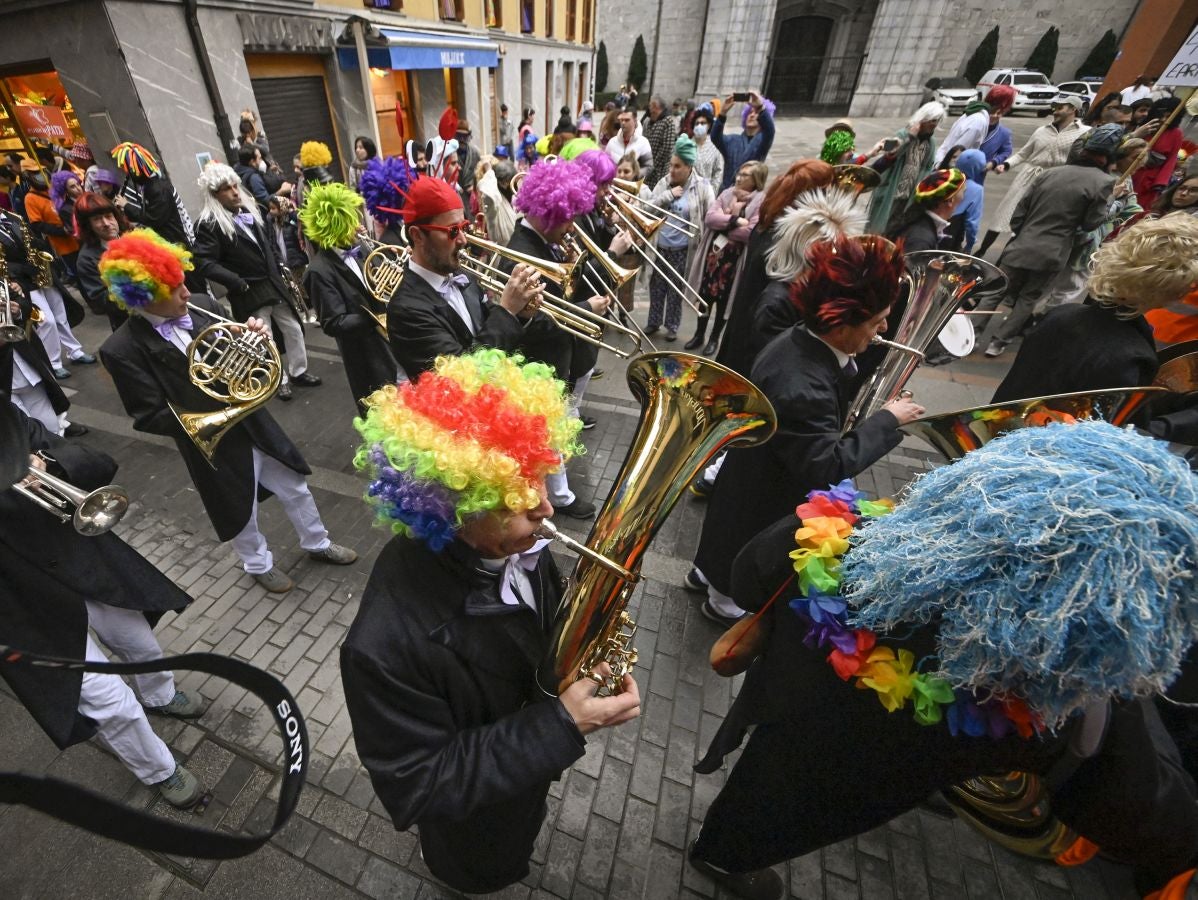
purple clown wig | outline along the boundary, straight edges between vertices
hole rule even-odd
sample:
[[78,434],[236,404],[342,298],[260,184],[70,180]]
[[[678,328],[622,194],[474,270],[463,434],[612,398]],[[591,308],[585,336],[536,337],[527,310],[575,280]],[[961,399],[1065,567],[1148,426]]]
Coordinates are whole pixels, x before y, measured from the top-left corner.
[[[772,119],[776,110],[776,106],[773,101],[762,97],[762,110],[767,113]],[[743,128],[752,107],[746,103],[742,109],[741,119]]]
[[529,170],[515,197],[513,206],[527,216],[537,219],[546,230],[552,230],[568,223],[577,216],[591,211],[595,205],[597,189],[588,166],[578,162],[558,162],[540,161]]
[[51,177],[49,192],[51,201],[56,209],[62,206],[67,197],[67,186],[72,181],[79,183],[82,188],[82,183],[78,175],[68,169],[54,173]]
[[593,181],[597,188],[611,183],[616,176],[616,166],[606,152],[598,149],[583,151],[573,160],[577,163],[586,166],[591,173]]

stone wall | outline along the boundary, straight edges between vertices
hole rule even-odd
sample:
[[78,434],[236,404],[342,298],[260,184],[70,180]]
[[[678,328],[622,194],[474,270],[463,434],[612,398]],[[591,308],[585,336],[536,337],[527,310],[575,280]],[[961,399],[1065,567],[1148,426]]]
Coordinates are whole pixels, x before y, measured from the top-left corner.
[[996,67],[1018,67],[1026,64],[1029,54],[1050,25],[1060,29],[1059,46],[1053,80],[1072,80],[1077,68],[1108,27],[1121,35],[1136,7],[1136,0],[1001,0],[993,4],[950,2],[946,0],[881,0],[872,32],[867,57],[851,111],[854,116],[900,115],[913,111],[918,105],[925,81],[933,75],[960,74],[977,44],[996,23],[1001,28]]
[[[658,3],[641,0],[600,0],[596,4],[596,49],[600,40],[605,42],[608,60],[607,91],[614,92],[626,81],[632,50],[638,35],[643,37],[647,52],[651,57],[657,25]],[[671,80],[685,79],[688,75],[687,71],[659,64],[659,76]],[[701,18],[691,21],[692,43],[697,42],[702,28]],[[667,55],[673,53],[675,48],[667,44],[663,50]],[[692,0],[680,0],[680,5],[690,6]],[[693,66],[689,72],[689,79],[694,80]],[[663,17],[667,14],[663,8]]]

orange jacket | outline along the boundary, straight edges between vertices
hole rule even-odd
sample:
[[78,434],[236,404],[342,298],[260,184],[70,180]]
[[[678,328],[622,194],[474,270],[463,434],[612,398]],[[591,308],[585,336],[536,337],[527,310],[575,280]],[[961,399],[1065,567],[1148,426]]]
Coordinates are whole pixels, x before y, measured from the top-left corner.
[[[26,213],[30,223],[38,222],[53,226],[63,227],[62,221],[49,196],[36,191],[30,190],[27,194],[25,200]],[[45,236],[50,244],[61,257],[78,252],[80,245],[74,237],[61,235],[50,234]]]
[[1163,308],[1152,310],[1146,313],[1146,318],[1152,327],[1154,338],[1158,344],[1174,344],[1190,340],[1198,339],[1198,291],[1193,291],[1177,302],[1172,303]]

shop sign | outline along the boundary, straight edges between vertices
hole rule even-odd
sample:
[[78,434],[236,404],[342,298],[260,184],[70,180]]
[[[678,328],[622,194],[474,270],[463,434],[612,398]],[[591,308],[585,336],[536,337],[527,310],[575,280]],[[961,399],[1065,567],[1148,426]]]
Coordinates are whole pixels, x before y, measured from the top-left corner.
[[45,105],[15,105],[13,109],[22,130],[28,138],[59,142],[71,140],[73,136],[60,107]]
[[277,51],[288,51],[293,52],[331,49],[335,44],[329,19],[239,13],[238,18],[245,46]]

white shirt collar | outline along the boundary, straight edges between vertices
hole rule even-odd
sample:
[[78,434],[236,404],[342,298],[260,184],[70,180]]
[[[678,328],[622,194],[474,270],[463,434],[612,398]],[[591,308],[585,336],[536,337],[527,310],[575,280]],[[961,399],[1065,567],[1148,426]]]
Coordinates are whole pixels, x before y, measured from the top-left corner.
[[852,357],[827,342],[819,335],[810,329],[808,333],[825,345],[833,353],[840,368],[842,369],[848,364]]
[[408,263],[409,270],[418,275],[424,280],[436,291],[440,291],[449,276],[442,275],[426,268],[417,263],[413,257],[409,256]]

